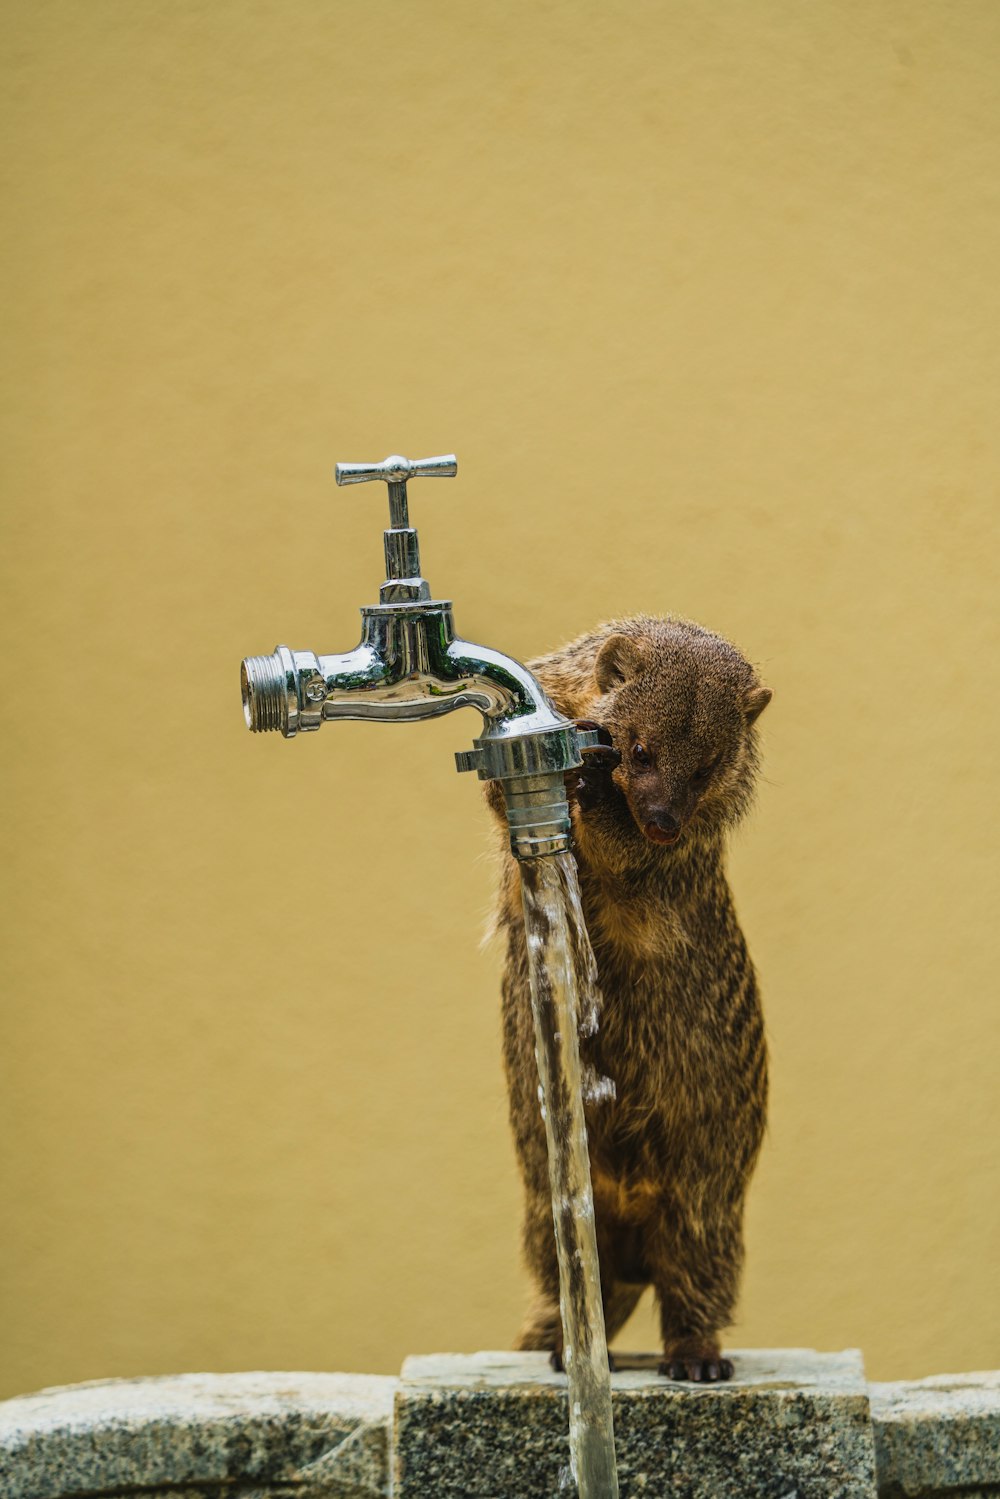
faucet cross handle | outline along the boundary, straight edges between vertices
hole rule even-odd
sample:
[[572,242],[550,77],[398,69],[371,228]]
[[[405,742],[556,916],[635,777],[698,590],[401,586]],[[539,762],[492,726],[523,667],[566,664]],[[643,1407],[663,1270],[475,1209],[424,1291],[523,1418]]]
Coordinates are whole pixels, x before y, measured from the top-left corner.
[[451,477],[457,473],[457,461],[454,454],[412,461],[398,455],[392,455],[380,463],[370,464],[337,463],[335,473],[338,485],[358,483],[378,480],[388,483],[391,528],[384,532],[386,579],[380,591],[381,604],[393,604],[425,602],[430,599],[429,585],[421,576],[417,531],[410,526],[407,502],[407,480],[420,477]]
[[406,485],[409,479],[423,477],[454,477],[457,473],[457,460],[454,454],[418,460],[410,460],[399,455],[391,455],[381,462],[373,464],[337,463],[335,471],[336,483],[340,485],[379,480],[388,483],[391,525],[394,530],[409,528]]

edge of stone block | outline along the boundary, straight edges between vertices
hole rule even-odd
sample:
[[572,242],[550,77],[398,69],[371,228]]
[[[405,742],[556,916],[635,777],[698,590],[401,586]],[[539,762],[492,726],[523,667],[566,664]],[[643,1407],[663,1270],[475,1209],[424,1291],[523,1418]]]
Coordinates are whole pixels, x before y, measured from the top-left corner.
[[1000,1495],[1000,1369],[951,1375],[936,1375],[913,1381],[873,1382],[870,1387],[879,1486],[888,1494],[920,1494],[985,1492],[983,1485]]
[[[682,1391],[687,1393],[723,1396],[728,1392],[808,1392],[814,1395],[858,1395],[867,1398],[868,1391],[861,1350],[850,1348],[824,1354],[811,1349],[736,1349],[726,1351],[736,1367],[732,1381],[700,1385],[664,1379],[657,1371],[659,1354],[617,1352],[612,1390]],[[399,1389],[483,1390],[525,1387],[567,1389],[567,1375],[552,1371],[546,1353],[481,1350],[475,1353],[410,1355],[403,1363]]]
[[392,1402],[397,1380],[386,1376],[289,1372],[251,1372],[232,1374],[195,1374],[93,1382],[47,1389],[0,1403],[0,1492],[4,1499],[61,1499],[113,1490],[258,1482],[295,1484],[303,1499],[317,1495],[383,1496],[387,1491]]

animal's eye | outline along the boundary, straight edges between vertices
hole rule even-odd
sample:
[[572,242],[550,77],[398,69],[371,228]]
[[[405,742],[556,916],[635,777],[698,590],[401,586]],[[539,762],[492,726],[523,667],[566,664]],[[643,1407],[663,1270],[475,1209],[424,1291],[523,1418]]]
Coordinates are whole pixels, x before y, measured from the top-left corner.
[[637,741],[633,746],[631,751],[633,759],[640,765],[648,765],[651,758],[646,748],[642,743]]
[[703,783],[707,781],[717,767],[719,762],[719,757],[695,771],[691,779],[698,783]]

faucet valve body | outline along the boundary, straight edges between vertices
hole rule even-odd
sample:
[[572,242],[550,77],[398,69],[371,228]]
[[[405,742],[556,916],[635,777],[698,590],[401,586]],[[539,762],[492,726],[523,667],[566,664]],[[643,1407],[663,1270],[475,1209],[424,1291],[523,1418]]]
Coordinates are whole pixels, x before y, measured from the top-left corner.
[[254,732],[279,731],[287,738],[319,728],[326,718],[408,721],[437,716],[463,706],[477,707],[485,725],[473,748],[456,756],[457,768],[503,784],[512,851],[519,860],[550,855],[569,849],[571,827],[563,773],[582,765],[580,750],[598,741],[593,731],[582,731],[556,711],[536,679],[517,660],[456,638],[449,601],[431,599],[429,585],[420,575],[417,533],[409,525],[405,482],[410,478],[454,475],[458,464],[452,456],[412,462],[396,455],[377,465],[337,465],[338,484],[382,480],[389,485],[391,528],[385,532],[386,577],[378,604],[363,608],[361,644],[346,654],[320,656],[279,645],[271,656],[245,658],[240,673],[246,725]]

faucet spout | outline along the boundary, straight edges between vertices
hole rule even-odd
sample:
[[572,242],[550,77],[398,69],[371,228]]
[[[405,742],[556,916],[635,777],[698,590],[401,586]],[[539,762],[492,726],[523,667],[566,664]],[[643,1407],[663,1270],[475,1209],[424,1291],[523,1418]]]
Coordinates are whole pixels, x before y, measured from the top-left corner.
[[428,583],[420,575],[417,533],[409,524],[405,483],[416,477],[450,477],[457,471],[454,456],[414,461],[395,455],[378,464],[341,464],[336,468],[339,485],[381,480],[389,485],[391,527],[385,534],[386,577],[378,604],[362,608],[361,642],[352,652],[323,655],[278,646],[272,656],[244,658],[240,674],[245,721],[252,731],[279,731],[287,738],[320,728],[325,719],[408,721],[436,717],[467,705],[481,711],[484,729],[471,750],[456,755],[458,770],[475,770],[481,779],[503,782],[512,850],[519,859],[564,852],[569,849],[570,821],[563,774],[582,765],[581,749],[597,741],[558,713],[533,675],[515,659],[456,637],[450,602],[431,599]]
[[536,680],[523,664],[495,650],[465,641],[455,635],[450,602],[428,602],[372,606],[362,609],[362,638],[353,652],[321,655],[279,646],[270,657],[249,657],[242,662],[241,681],[244,715],[252,731],[279,731],[287,738],[320,728],[325,720],[346,719],[406,722],[441,716],[464,706],[479,709],[484,727],[472,750],[457,754],[458,769],[503,781],[513,850],[520,859],[563,851],[569,847],[570,822],[563,773],[582,764],[580,749],[591,740],[555,709]]
[[469,705],[483,714],[484,730],[499,738],[562,728],[569,722],[556,712],[538,682],[523,665],[497,651],[456,638],[449,603],[428,604],[371,606],[362,610],[362,639],[353,652],[321,655],[279,646],[271,657],[247,657],[242,664],[241,683],[245,720],[252,731],[280,730],[285,737],[319,728],[325,719],[366,719],[410,721],[434,717]]

